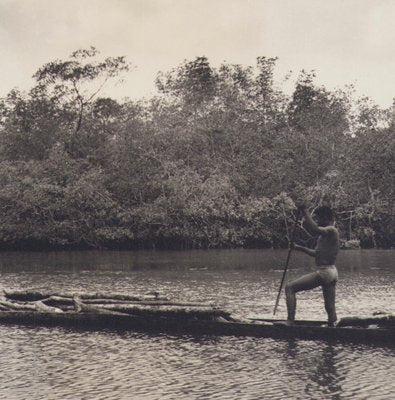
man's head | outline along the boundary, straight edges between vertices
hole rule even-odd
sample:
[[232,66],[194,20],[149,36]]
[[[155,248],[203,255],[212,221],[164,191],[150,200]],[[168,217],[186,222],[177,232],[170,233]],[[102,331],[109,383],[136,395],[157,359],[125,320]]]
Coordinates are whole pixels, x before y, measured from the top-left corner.
[[314,216],[316,220],[318,225],[323,227],[326,226],[333,224],[334,220],[334,214],[331,208],[327,206],[319,206],[314,212]]

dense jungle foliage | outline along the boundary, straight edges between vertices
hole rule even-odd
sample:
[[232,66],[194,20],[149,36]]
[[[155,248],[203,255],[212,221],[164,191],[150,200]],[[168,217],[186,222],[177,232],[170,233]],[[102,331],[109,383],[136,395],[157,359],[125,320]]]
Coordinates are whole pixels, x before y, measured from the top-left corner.
[[[395,125],[392,110],[382,110],[367,98],[357,98],[352,87],[334,91],[315,85],[313,72],[301,71],[291,95],[286,95],[274,81],[276,58],[258,57],[255,67],[226,64],[214,69],[205,56],[188,61],[168,72],[159,73],[156,81],[157,95],[148,99],[118,101],[101,95],[102,86],[118,79],[130,68],[124,56],[101,59],[97,49],[77,50],[67,61],[56,60],[45,65],[34,74],[36,84],[27,94],[16,89],[0,100],[0,249],[86,248],[154,248],[269,247],[287,246],[287,237],[294,219],[294,201],[299,198],[307,198],[310,210],[328,200],[335,208],[342,239],[348,243],[360,243],[364,247],[393,247],[395,242],[394,219]],[[307,244],[313,239],[300,223],[297,235],[299,240]]]

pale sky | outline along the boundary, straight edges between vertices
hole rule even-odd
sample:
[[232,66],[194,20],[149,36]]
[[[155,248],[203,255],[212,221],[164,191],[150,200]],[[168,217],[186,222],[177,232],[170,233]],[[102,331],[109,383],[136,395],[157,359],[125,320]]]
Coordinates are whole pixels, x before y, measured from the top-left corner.
[[198,56],[206,56],[214,68],[224,62],[255,66],[257,56],[279,57],[276,72],[279,80],[291,69],[297,75],[301,69],[315,70],[317,75],[316,83],[331,89],[354,83],[358,93],[369,96],[382,107],[389,107],[395,95],[395,0],[0,0],[0,40],[1,62],[0,97],[5,96],[14,86],[26,90],[33,86],[32,74],[45,63],[57,59],[66,59],[74,50],[95,46],[104,57],[125,55],[135,68],[127,75],[124,83],[109,92],[110,96],[135,98],[148,97],[155,93],[154,81],[158,71],[167,71],[181,64],[185,59],[192,60]]

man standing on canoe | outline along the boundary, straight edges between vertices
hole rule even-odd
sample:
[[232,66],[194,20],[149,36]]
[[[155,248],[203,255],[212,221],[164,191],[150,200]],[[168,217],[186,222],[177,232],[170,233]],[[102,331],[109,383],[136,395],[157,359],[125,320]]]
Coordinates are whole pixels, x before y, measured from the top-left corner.
[[315,249],[311,249],[291,243],[291,247],[297,250],[305,253],[315,258],[316,270],[297,279],[287,283],[285,289],[288,314],[287,324],[291,325],[295,322],[296,304],[296,293],[301,291],[313,289],[322,285],[325,307],[328,316],[328,325],[333,327],[337,319],[335,305],[335,293],[338,274],[335,263],[339,247],[339,233],[334,224],[334,217],[332,209],[327,206],[322,206],[316,209],[314,213],[315,221],[306,208],[305,204],[300,204],[299,208],[304,217],[309,229],[314,233],[319,235],[318,241]]

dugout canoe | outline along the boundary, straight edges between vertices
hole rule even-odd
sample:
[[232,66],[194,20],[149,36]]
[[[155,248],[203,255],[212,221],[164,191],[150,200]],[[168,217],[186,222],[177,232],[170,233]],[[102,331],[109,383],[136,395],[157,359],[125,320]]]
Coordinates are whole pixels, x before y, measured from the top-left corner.
[[280,339],[296,339],[370,343],[390,345],[395,345],[395,326],[385,326],[369,325],[365,327],[361,326],[347,326],[329,327],[320,321],[299,321],[293,326],[283,326],[278,324],[279,320],[269,320],[239,321],[220,317],[214,320],[202,320],[191,318],[185,318],[159,317],[151,315],[131,315],[118,313],[106,314],[87,312],[76,312],[72,311],[62,313],[23,311],[0,311],[0,324],[20,324],[34,326],[60,326],[73,327],[79,329],[102,329],[118,331],[131,331],[151,333],[185,334],[192,335],[245,336]]
[[229,312],[209,303],[179,301],[175,302],[161,296],[156,292],[149,292],[143,295],[135,295],[119,293],[77,292],[45,292],[34,290],[15,291],[3,290],[3,294],[0,293],[0,324],[19,324],[35,326],[65,326],[80,329],[103,329],[119,331],[124,330],[143,332],[198,335],[245,336],[281,339],[301,339],[378,343],[395,345],[395,316],[388,315],[374,316],[367,318],[358,318],[354,317],[342,318],[336,327],[328,327],[324,321],[298,321],[292,326],[281,325],[281,320],[267,319],[234,319]]

